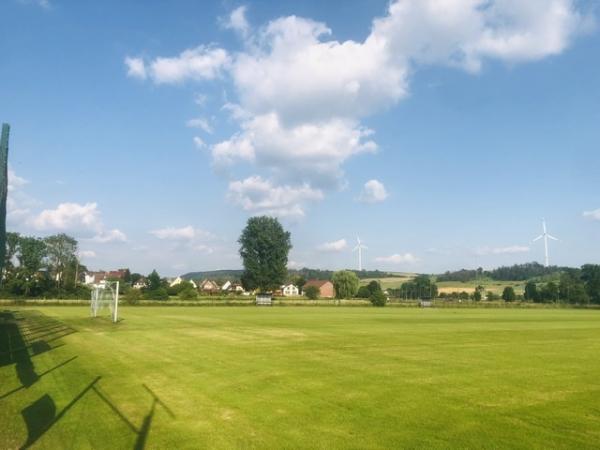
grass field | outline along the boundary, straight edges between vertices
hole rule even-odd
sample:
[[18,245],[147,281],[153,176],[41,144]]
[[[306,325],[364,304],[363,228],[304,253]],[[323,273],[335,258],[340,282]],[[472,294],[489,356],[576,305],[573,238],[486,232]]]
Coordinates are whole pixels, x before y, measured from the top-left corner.
[[27,443],[46,449],[119,448],[413,448],[417,447],[524,448],[597,448],[600,441],[600,312],[577,310],[482,310],[375,308],[124,307],[119,325],[88,317],[86,307],[46,307],[35,310],[14,308],[0,320],[0,433],[0,448],[17,448]]

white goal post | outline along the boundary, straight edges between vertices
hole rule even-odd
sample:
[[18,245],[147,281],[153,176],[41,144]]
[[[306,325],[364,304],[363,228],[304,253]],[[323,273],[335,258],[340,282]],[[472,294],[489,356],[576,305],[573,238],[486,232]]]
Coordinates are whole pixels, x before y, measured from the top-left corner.
[[98,317],[107,306],[109,310],[112,322],[115,324],[118,320],[119,284],[119,281],[103,281],[98,284],[94,285],[91,294],[91,317]]

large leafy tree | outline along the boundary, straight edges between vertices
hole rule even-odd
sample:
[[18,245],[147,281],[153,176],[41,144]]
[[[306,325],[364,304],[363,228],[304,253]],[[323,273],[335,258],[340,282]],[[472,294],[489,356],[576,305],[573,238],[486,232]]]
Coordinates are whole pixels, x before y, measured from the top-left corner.
[[590,299],[590,301],[597,304],[600,303],[600,265],[591,264],[587,264],[581,267],[581,278],[584,282],[586,291]]
[[49,270],[56,282],[56,284],[59,289],[65,285],[65,271],[69,268],[77,265],[77,254],[78,242],[73,238],[63,233],[55,235],[46,237],[44,241],[46,245],[46,250]]
[[263,291],[269,291],[275,289],[285,282],[287,274],[288,253],[292,247],[290,233],[285,231],[277,219],[265,216],[250,218],[238,241],[240,245],[239,251],[243,261],[245,271],[242,277],[242,282],[247,290],[252,290],[257,288]]
[[46,256],[46,243],[41,239],[33,237],[21,237],[19,241],[19,253],[17,257],[19,264],[19,271],[22,276],[23,290],[25,296],[29,296],[38,283],[38,272],[42,269],[44,260]]
[[530,281],[526,283],[524,290],[524,298],[525,300],[537,302],[539,298],[539,295],[537,289],[536,283],[532,281]]
[[516,298],[516,294],[513,287],[511,286],[506,286],[503,291],[502,295],[502,299],[507,302],[511,302],[515,300]]
[[334,286],[336,298],[341,299],[347,298],[351,298],[355,296],[358,290],[359,286],[359,280],[357,275],[351,271],[345,270],[343,271],[339,271],[334,273],[332,279]]

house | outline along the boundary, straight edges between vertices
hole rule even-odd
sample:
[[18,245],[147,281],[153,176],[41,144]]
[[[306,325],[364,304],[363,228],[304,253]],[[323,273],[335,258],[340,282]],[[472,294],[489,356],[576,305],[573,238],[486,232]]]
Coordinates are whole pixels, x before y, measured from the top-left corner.
[[94,285],[98,284],[102,281],[106,280],[108,274],[104,271],[99,271],[95,272],[91,271],[84,274],[84,284],[89,285]]
[[221,287],[221,290],[226,292],[230,290],[231,290],[232,284],[230,281],[226,281]]
[[146,279],[142,277],[134,283],[132,287],[135,289],[142,289],[147,287],[147,283]]
[[245,291],[243,287],[240,283],[233,283],[231,287],[231,290],[237,294],[241,294],[245,293]]
[[201,282],[199,287],[201,291],[212,292],[216,292],[220,289],[218,284],[215,282],[211,280],[206,279]]
[[310,286],[316,286],[319,290],[319,297],[324,298],[332,298],[335,296],[333,283],[328,280],[316,280],[312,279],[314,280],[309,280],[305,283],[303,287],[304,292]]
[[196,283],[192,280],[186,280],[179,276],[178,276],[170,282],[169,286],[172,287],[173,287],[185,281],[187,281],[192,285],[194,289],[197,289],[197,287]]
[[293,284],[282,285],[281,289],[283,296],[288,297],[293,296],[297,296],[299,295],[299,291],[298,287]]

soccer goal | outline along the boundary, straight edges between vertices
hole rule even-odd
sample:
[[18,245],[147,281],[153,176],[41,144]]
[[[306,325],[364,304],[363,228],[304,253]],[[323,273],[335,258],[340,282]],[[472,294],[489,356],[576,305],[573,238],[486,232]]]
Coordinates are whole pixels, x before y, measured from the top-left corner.
[[91,317],[98,317],[109,312],[112,322],[115,323],[118,321],[119,281],[103,281],[93,287],[91,295]]

